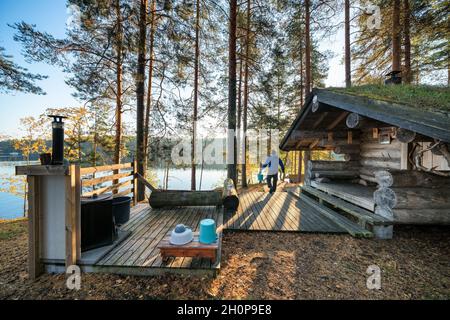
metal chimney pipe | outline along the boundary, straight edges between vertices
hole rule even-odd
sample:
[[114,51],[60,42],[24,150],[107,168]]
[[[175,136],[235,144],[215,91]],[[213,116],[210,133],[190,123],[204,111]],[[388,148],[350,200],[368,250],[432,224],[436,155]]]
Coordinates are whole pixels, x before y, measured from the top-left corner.
[[55,115],[49,115],[49,117],[53,118],[52,127],[52,165],[63,165],[64,161],[64,124],[63,120],[67,117]]

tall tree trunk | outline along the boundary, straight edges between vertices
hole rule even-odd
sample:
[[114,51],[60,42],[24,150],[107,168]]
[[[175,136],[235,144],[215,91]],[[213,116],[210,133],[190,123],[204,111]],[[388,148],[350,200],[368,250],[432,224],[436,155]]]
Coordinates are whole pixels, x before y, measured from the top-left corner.
[[242,80],[243,74],[243,62],[242,41],[241,42],[241,48],[240,53],[241,51],[241,56],[239,64],[239,79],[238,83],[237,112],[237,154],[236,159],[240,159],[241,134],[242,112],[242,86],[243,78]]
[[97,163],[97,157],[98,139],[98,134],[97,129],[98,117],[97,119],[98,113],[98,111],[95,107],[94,116],[94,125],[93,144],[93,158],[91,162],[92,167],[96,167]]
[[196,34],[195,39],[195,45],[194,80],[194,103],[192,131],[192,141],[191,164],[191,190],[196,190],[196,159],[195,155],[196,151],[196,144],[198,109],[198,101],[199,79],[199,70],[200,48],[199,42],[200,26],[200,0],[197,0],[196,5],[196,25],[195,30]]
[[230,0],[230,10],[229,15],[230,19],[229,32],[229,73],[228,116],[228,138],[227,161],[227,174],[228,178],[233,179],[235,186],[237,182],[236,150],[236,138],[235,134],[236,128],[236,89],[237,85],[236,68],[237,70],[236,61],[236,45],[237,15],[237,0]]
[[246,188],[247,186],[246,164],[247,144],[247,135],[246,137],[247,129],[248,100],[249,98],[249,66],[250,44],[251,15],[251,0],[247,0],[247,18],[246,29],[245,52],[245,59],[244,82],[244,86],[243,109],[243,130],[242,153],[242,160],[243,158],[241,173],[242,187]]
[[351,50],[350,45],[351,47],[350,40],[350,0],[345,0],[345,78],[346,88],[351,87]]
[[311,63],[311,51],[310,28],[310,0],[305,0],[305,74],[306,72],[305,79],[305,94],[308,95],[311,91],[312,80]]
[[393,0],[392,17],[392,71],[401,71],[401,56],[400,33],[401,28],[400,27],[400,0]]
[[[304,50],[303,45],[303,33],[301,28],[300,33],[301,31],[300,38],[301,39],[300,48],[300,97],[301,104],[300,105],[300,109],[303,108],[304,102],[304,65],[303,60],[304,56],[303,51]],[[302,151],[298,151],[298,181],[300,184],[302,177]]]
[[410,27],[410,20],[411,16],[409,0],[403,0],[404,8],[404,51],[405,49],[404,56],[404,75],[405,83],[410,84],[412,80],[411,67],[411,50]]
[[[145,106],[144,104],[145,94],[145,78],[146,56],[146,43],[147,35],[146,31],[147,27],[147,0],[140,0],[139,34],[138,53],[138,60],[136,76],[136,93],[137,109],[136,126],[137,130],[136,141],[136,149],[137,171],[139,174],[145,177],[145,169],[144,165],[145,161],[145,156],[144,121]],[[137,199],[139,202],[145,200],[145,187],[139,180],[137,187],[137,192],[135,191],[135,195],[137,194]]]
[[[311,91],[311,81],[312,76],[311,65],[311,51],[310,28],[310,0],[305,0],[305,73],[306,71],[305,80],[305,95],[308,96]],[[310,151],[305,151],[303,162],[306,164],[310,157]]]
[[300,110],[303,106],[304,102],[304,89],[305,91],[304,84],[304,49],[303,42],[304,44],[303,34],[303,30],[301,26],[300,28],[300,35],[299,33],[300,45],[299,53],[300,55]]
[[121,160],[121,153],[122,131],[122,75],[123,71],[122,67],[123,43],[123,32],[121,11],[120,4],[120,0],[116,0],[115,5],[117,29],[116,38],[116,52],[117,56],[116,65],[116,103],[115,118],[116,122],[115,127],[115,142],[114,159],[114,163],[119,164]]
[[152,87],[153,75],[154,53],[154,38],[156,26],[156,0],[151,0],[151,6],[150,10],[151,20],[150,28],[149,51],[149,66],[148,75],[147,96],[145,116],[144,135],[144,156],[145,162],[144,167],[147,168],[147,164],[149,156],[149,152],[148,150],[149,146],[150,134],[150,116],[152,105]]

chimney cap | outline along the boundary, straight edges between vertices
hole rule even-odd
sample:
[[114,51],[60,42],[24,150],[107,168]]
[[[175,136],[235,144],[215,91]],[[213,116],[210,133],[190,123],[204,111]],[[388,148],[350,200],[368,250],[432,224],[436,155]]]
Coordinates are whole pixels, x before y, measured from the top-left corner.
[[54,122],[62,122],[62,120],[67,118],[66,116],[54,115],[48,115],[48,117],[53,118]]

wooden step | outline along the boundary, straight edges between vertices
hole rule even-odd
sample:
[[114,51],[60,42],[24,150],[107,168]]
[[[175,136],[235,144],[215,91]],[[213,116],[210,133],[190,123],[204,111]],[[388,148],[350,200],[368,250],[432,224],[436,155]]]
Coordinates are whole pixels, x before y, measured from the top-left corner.
[[393,225],[393,220],[380,216],[362,208],[352,204],[346,201],[331,195],[309,186],[304,186],[300,189],[304,192],[310,194],[340,209],[356,218],[361,226],[366,227],[366,224],[373,225]]
[[346,218],[329,208],[317,202],[311,198],[306,195],[302,193],[299,197],[299,199],[309,205],[322,214],[331,220],[350,234],[355,237],[360,238],[373,238],[373,233],[367,230]]

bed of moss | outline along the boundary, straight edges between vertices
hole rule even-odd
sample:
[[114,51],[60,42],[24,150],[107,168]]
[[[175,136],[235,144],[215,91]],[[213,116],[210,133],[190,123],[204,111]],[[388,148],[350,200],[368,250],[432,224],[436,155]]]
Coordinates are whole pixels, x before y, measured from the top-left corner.
[[450,88],[441,86],[428,86],[422,85],[418,86],[412,85],[365,85],[348,88],[332,88],[328,89],[335,92],[367,97],[367,98],[380,100],[397,103],[435,112],[450,114]]

